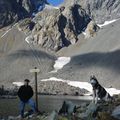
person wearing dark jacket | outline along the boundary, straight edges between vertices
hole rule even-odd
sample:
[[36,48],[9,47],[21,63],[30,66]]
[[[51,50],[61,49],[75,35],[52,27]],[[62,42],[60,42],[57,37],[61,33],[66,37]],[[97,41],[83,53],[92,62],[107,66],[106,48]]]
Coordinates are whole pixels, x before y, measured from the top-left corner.
[[33,94],[33,90],[31,86],[29,84],[30,81],[27,79],[24,80],[24,85],[19,88],[18,92],[18,96],[20,100],[20,112],[22,119],[24,117],[24,113],[25,105],[27,104],[31,106],[33,112],[35,113],[36,112],[36,108],[35,103],[32,99]]

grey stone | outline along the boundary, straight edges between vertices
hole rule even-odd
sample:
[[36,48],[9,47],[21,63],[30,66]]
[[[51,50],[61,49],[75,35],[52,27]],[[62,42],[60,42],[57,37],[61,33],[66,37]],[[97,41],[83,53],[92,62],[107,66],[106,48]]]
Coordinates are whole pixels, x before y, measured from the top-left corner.
[[120,119],[120,106],[118,106],[113,110],[112,115],[112,116],[118,119]]
[[56,111],[53,111],[47,118],[47,120],[57,120],[58,115]]
[[70,114],[75,113],[76,106],[73,102],[69,101],[64,101],[62,106],[60,110],[59,109],[59,114],[62,114],[67,115],[65,114],[70,115],[72,115]]
[[94,120],[95,118],[95,113],[97,112],[98,106],[96,104],[92,103],[90,103],[87,108],[85,112],[81,113],[78,114],[79,118],[82,118],[87,120],[88,118]]

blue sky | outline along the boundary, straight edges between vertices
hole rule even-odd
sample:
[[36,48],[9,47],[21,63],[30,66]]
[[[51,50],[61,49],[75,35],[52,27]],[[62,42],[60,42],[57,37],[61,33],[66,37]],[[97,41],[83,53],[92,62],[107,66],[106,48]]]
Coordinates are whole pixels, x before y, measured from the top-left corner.
[[56,6],[62,3],[64,0],[48,0],[48,2],[55,6]]

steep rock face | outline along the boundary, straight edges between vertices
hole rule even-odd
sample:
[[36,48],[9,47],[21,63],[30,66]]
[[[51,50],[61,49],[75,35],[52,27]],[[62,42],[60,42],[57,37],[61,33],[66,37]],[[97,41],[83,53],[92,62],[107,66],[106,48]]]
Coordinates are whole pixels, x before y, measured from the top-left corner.
[[27,18],[23,20],[21,20],[23,21],[19,23],[18,28],[20,31],[24,31],[25,34],[28,34],[33,28],[35,24],[31,19],[32,18]]
[[98,25],[97,27],[97,24],[93,21],[91,21],[87,26],[86,30],[85,31],[85,38],[87,38],[94,37],[94,36],[99,29],[100,29]]
[[[120,3],[118,0],[109,0],[111,1],[105,0],[99,0],[95,1],[89,0],[73,0],[67,1],[67,0],[62,4],[67,7],[63,7],[63,6],[58,10],[54,9],[50,10],[44,10],[37,15],[34,20],[36,21],[34,21],[36,24],[33,30],[31,31],[32,35],[28,36],[27,39],[29,41],[33,41],[31,42],[39,45],[51,51],[57,51],[65,46],[68,46],[77,42],[78,38],[78,36],[83,32],[81,31],[85,31],[87,35],[86,34],[87,38],[88,38],[95,35],[95,32],[99,29],[95,22],[102,23],[107,20],[116,19],[119,17]],[[90,22],[91,20],[96,21],[94,22]]]
[[92,17],[99,23],[104,22],[106,20],[115,19],[119,17],[120,17],[120,1],[118,0],[84,0],[83,6],[84,10],[85,8],[87,12]]
[[76,3],[82,6],[82,8],[86,10],[86,13],[90,15],[92,19],[94,19],[96,22],[101,23],[107,20],[119,18],[117,17],[120,17],[120,1],[118,0],[65,0],[64,4],[67,6],[70,6],[72,4],[76,4]]
[[23,18],[31,16],[34,11],[36,11],[37,12],[39,7],[45,4],[47,4],[47,1],[45,0],[0,0],[0,28],[8,25],[19,20],[19,19],[23,19]]
[[11,5],[10,1],[6,0],[0,0],[0,27],[4,27],[2,26],[7,25],[12,22],[15,16],[15,11],[13,11],[12,4]]
[[63,7],[59,9],[50,9],[52,10],[46,9],[37,14],[35,18],[34,17],[34,21],[36,24],[33,30],[32,30],[30,35],[26,38],[29,43],[37,44],[48,50],[53,51],[57,51],[63,47],[68,46],[71,44],[75,44],[77,41],[80,34],[86,27],[90,21],[91,20],[89,16],[86,14],[85,10],[82,9],[79,5],[75,4],[67,8]]
[[[30,13],[34,10],[34,6],[32,4],[31,0],[22,0],[21,3],[22,9],[23,7],[26,11],[26,12]],[[19,1],[20,3],[20,0]]]

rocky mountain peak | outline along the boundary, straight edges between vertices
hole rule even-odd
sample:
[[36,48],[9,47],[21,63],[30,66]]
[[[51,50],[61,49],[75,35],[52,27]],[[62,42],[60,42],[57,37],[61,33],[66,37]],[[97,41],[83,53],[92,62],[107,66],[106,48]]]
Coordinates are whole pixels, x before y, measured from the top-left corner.
[[[57,51],[63,47],[68,46],[71,44],[75,44],[77,42],[78,38],[78,37],[87,26],[88,24],[91,20],[89,16],[84,9],[82,9],[80,5],[76,4],[73,5],[69,7],[68,8],[63,6],[58,9],[54,9],[56,8],[49,10],[50,9],[45,9],[36,15],[33,21],[35,22],[35,26],[34,26],[33,30],[29,31],[31,34],[26,38],[29,43],[37,44],[51,51]],[[21,25],[18,26],[21,27]]]
[[71,6],[71,4],[77,4],[81,5],[82,8],[85,9],[86,13],[93,19],[98,23],[102,23],[107,20],[115,19],[119,17],[120,17],[120,1],[118,0],[68,0],[70,1],[66,0],[65,0],[64,5],[67,6]]
[[[120,15],[120,4],[119,0],[68,0],[70,1],[66,0],[65,1],[59,8],[48,5],[48,4],[47,0],[12,0],[11,2],[8,0],[1,0],[0,5],[1,9],[0,14],[1,15],[0,20],[0,26],[2,27],[18,20],[22,18],[23,19],[18,26],[19,26],[19,29],[23,31],[27,36],[26,40],[30,42],[28,43],[36,44],[48,50],[53,51],[57,51],[62,48],[76,43],[79,38],[79,37],[84,30],[88,35],[86,36],[93,36],[94,34],[98,29],[96,23],[101,23],[107,20],[113,19],[117,19]],[[31,17],[34,12],[34,18],[32,17],[31,19]],[[7,10],[3,7],[1,6],[6,6]],[[23,18],[28,17],[27,20]]]
[[23,19],[27,17],[30,17],[31,16],[33,12],[37,12],[43,9],[46,3],[47,4],[48,4],[47,0],[0,0],[0,27],[3,27],[19,20],[19,19]]

